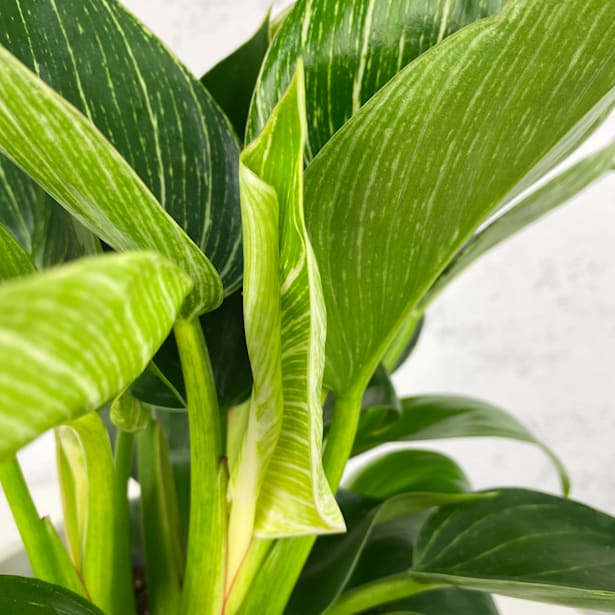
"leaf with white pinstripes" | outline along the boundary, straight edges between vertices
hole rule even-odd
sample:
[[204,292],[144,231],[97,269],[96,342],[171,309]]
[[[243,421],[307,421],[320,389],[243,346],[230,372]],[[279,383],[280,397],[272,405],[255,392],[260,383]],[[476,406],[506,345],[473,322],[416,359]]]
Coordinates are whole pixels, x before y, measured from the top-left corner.
[[0,223],[0,283],[4,280],[32,273],[36,270],[31,260],[20,244],[4,225]]
[[459,249],[511,191],[589,115],[615,97],[615,4],[600,0],[560,2],[556,0],[513,0],[495,17],[470,25],[416,60],[393,79],[336,134],[307,169],[305,180],[306,221],[321,273],[328,317],[326,385],[338,394],[365,385],[399,326]]
[[251,140],[262,128],[276,103],[290,82],[297,59],[302,56],[305,66],[306,78],[308,134],[305,157],[312,159],[337,130],[357,112],[359,108],[407,64],[437,43],[469,23],[494,14],[503,6],[504,0],[299,0],[281,25],[266,57],[250,111],[246,141]]
[[162,44],[115,0],[4,0],[0,5],[0,43],[91,120],[127,161],[166,210],[205,253],[220,273],[226,294],[240,286],[242,268],[237,165],[238,147],[229,122],[203,87]]
[[[299,62],[294,79],[261,135],[242,155],[240,170],[245,255],[244,306],[247,343],[253,369],[254,386],[245,438],[236,464],[229,535],[233,535],[233,518],[247,493],[258,500],[255,515],[255,533],[260,536],[280,536],[342,531],[345,525],[323,471],[321,459],[322,423],[320,401],[324,356],[326,322],[318,272],[304,224],[302,196],[303,172],[303,147],[305,136],[305,106],[302,66]],[[246,488],[243,480],[250,480],[252,484]]]
[[186,318],[214,308],[222,301],[222,287],[219,276],[208,259],[162,207],[128,164],[89,121],[2,47],[0,47],[0,148],[8,154],[59,202],[88,227],[96,229],[97,235],[118,250],[154,249],[174,261],[191,276],[195,286],[181,311]]
[[190,279],[177,267],[160,255],[145,252],[89,258],[39,274],[8,282],[0,286],[0,459],[8,457],[47,429],[98,408],[123,390],[144,368],[172,327],[183,300],[191,286]]

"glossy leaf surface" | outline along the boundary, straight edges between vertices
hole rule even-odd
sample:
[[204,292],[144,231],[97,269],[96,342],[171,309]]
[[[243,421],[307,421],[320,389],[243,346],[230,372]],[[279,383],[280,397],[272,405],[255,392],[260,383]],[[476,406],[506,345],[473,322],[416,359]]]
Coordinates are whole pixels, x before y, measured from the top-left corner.
[[[615,49],[609,42],[615,34],[615,5],[598,0],[569,2],[517,0],[508,3],[498,16],[468,26],[407,66],[373,97],[327,144],[306,171],[306,220],[321,273],[329,322],[337,324],[328,328],[326,385],[337,393],[367,382],[398,328],[452,257],[479,226],[529,175],[589,114],[615,94]],[[540,33],[532,24],[541,23]]]
[[21,615],[103,615],[102,611],[86,600],[75,594],[58,586],[35,579],[5,575],[0,575],[0,613],[15,613]]
[[538,440],[514,417],[496,406],[483,401],[461,396],[447,395],[427,395],[402,399],[402,410],[397,419],[388,422],[374,428],[366,422],[361,423],[355,441],[353,453],[357,454],[385,443],[397,441],[410,441],[466,437],[494,437],[511,439],[536,445],[548,456],[558,471],[564,492],[568,493],[570,481],[565,469],[556,455],[544,444]]
[[607,515],[575,502],[540,493],[518,490],[502,490],[497,497],[447,506],[436,512],[423,528],[417,540],[413,570],[417,578],[503,594],[526,599],[615,612],[615,562],[613,555],[615,544],[615,519]]
[[[299,64],[295,78],[260,137],[242,155],[240,172],[245,256],[244,308],[247,344],[254,373],[254,385],[246,434],[239,458],[232,493],[242,507],[251,492],[259,496],[254,529],[258,535],[278,536],[343,530],[343,521],[323,472],[321,457],[322,423],[320,402],[326,326],[319,275],[303,220],[303,147],[305,135],[303,72]],[[253,473],[252,486],[238,481],[249,475],[248,469]]]
[[44,273],[5,283],[0,289],[0,458],[9,455],[47,429],[100,407],[123,389],[142,371],[173,324],[181,304],[191,286],[189,278],[163,257],[149,253],[93,257]]
[[390,1],[366,0],[299,0],[280,25],[267,56],[257,86],[248,124],[248,139],[253,138],[263,127],[271,111],[290,81],[297,59],[302,57],[306,70],[308,136],[306,154],[308,159],[313,158],[337,130],[357,112],[359,108],[407,64],[434,45],[467,24],[498,12],[504,0],[418,0]]
[[53,91],[4,49],[0,47],[0,147],[76,217],[110,245],[119,250],[152,248],[171,259],[191,275],[195,287],[183,309],[185,316],[212,309],[222,301],[222,288],[219,276],[207,258],[165,211],[127,163],[86,118]]
[[[6,0],[0,8],[0,43],[92,121],[135,170],[141,179],[167,211],[206,254],[220,273],[226,292],[238,288],[241,277],[240,220],[237,169],[238,147],[228,121],[201,85],[153,34],[147,30],[115,0],[65,0],[60,3],[49,0]],[[122,200],[117,204],[126,208],[131,201]]]

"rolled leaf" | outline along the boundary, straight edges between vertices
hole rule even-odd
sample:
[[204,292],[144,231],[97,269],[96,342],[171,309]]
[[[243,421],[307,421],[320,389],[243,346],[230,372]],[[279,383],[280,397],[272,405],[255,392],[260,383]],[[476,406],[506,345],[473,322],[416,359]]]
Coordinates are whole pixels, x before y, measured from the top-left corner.
[[490,437],[506,438],[536,445],[547,455],[557,470],[565,495],[570,491],[570,479],[562,463],[552,450],[534,436],[514,417],[500,408],[484,401],[455,395],[426,395],[402,399],[402,412],[393,420],[378,422],[376,416],[368,417],[369,421],[362,418],[354,444],[353,453],[358,454],[382,444],[390,442],[428,440],[445,438]]
[[173,260],[193,278],[194,289],[184,309],[185,317],[215,308],[222,301],[222,287],[219,276],[207,258],[165,211],[129,165],[89,121],[4,49],[0,47],[0,148],[86,226],[91,229],[110,245],[119,250],[154,249]]
[[446,506],[434,514],[421,531],[417,541],[413,571],[409,574],[417,579],[492,592],[531,600],[550,602],[568,606],[615,612],[615,563],[612,555],[615,545],[615,519],[581,504],[549,495],[521,490],[502,490],[497,497]]
[[85,599],[63,588],[35,579],[5,575],[0,575],[0,612],[7,613],[18,613],[22,615],[103,615],[102,611]]
[[[65,0],[60,3],[49,0],[7,0],[0,6],[0,43],[91,120],[128,162],[159,202],[209,258],[220,273],[226,293],[238,288],[241,277],[241,240],[237,166],[238,147],[227,119],[201,85],[162,43],[115,0]],[[137,206],[130,201],[119,201],[119,207]]]
[[454,0],[445,2],[429,0],[402,2],[367,0],[299,0],[283,21],[267,55],[259,78],[250,112],[247,135],[248,140],[254,138],[265,124],[273,108],[290,82],[297,61],[300,56],[305,64],[308,134],[305,157],[312,159],[338,129],[347,121],[383,86],[406,65],[440,41],[469,23],[497,13],[505,0]]
[[320,400],[324,361],[325,315],[318,272],[304,224],[302,199],[303,147],[305,135],[303,72],[300,64],[289,88],[260,137],[242,155],[240,173],[244,227],[245,265],[244,306],[247,342],[254,374],[254,384],[245,439],[234,475],[233,504],[246,493],[242,482],[251,470],[254,474],[252,491],[258,496],[254,531],[260,536],[279,536],[338,531],[344,529],[343,521],[324,474],[321,459],[322,422]]
[[[615,96],[615,48],[607,42],[615,35],[615,5],[600,0],[560,2],[556,0],[513,0],[495,17],[472,24],[417,59],[398,74],[336,134],[307,169],[305,183],[306,221],[321,273],[329,323],[325,385],[339,394],[366,383],[401,325],[456,252],[485,220],[561,142],[570,142],[570,136],[584,119]],[[539,32],[532,24],[544,24]]]
[[149,253],[140,253],[89,258],[66,266],[4,284],[0,289],[0,459],[8,456],[49,428],[96,409],[119,393],[142,371],[172,326],[182,302],[191,286],[189,278],[163,257]]

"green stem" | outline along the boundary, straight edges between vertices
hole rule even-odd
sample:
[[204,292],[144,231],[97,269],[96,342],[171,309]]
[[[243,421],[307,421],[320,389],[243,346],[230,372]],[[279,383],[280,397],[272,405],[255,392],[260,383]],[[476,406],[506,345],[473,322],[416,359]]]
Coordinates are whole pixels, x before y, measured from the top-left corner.
[[218,615],[223,610],[225,585],[227,508],[226,504],[227,470],[224,458],[223,436],[213,373],[203,333],[197,318],[191,321],[179,320],[174,329],[182,366],[187,396],[191,449],[191,505],[185,578],[181,610],[182,615]]
[[113,585],[115,613],[136,614],[136,609],[132,563],[130,519],[130,508],[128,496],[128,485],[132,464],[134,445],[134,435],[118,428],[116,436],[114,456],[115,471],[114,480],[115,497],[114,548]]
[[20,535],[33,572],[36,577],[45,581],[63,586],[83,596],[87,595],[76,571],[53,526],[47,521],[40,518],[17,459],[11,458],[0,464],[0,480]]
[[[262,546],[253,557],[250,551],[246,562],[250,570],[255,570],[256,574],[250,586],[244,578],[241,585],[232,590],[245,593],[245,601],[241,604],[240,611],[242,615],[259,615],[263,613],[270,615],[282,613],[315,541],[315,536],[281,539],[275,541],[270,549],[266,551]],[[335,492],[339,484],[346,464],[351,454],[358,424],[362,394],[353,394],[337,398],[334,412],[323,455],[323,463],[330,486]],[[252,557],[265,558],[259,568],[250,561]],[[232,596],[232,605],[238,605],[238,597]],[[236,612],[228,610],[229,614]]]
[[181,596],[181,586],[183,563],[183,554],[181,548],[181,535],[175,490],[165,437],[160,425],[152,419],[145,430],[138,435],[138,471],[141,488],[141,510],[149,611],[154,615],[171,615],[178,613]]
[[360,586],[341,595],[331,607],[325,611],[326,615],[350,615],[361,612],[379,605],[409,597],[415,594],[447,586],[443,584],[419,580],[414,578],[407,573],[402,573]]

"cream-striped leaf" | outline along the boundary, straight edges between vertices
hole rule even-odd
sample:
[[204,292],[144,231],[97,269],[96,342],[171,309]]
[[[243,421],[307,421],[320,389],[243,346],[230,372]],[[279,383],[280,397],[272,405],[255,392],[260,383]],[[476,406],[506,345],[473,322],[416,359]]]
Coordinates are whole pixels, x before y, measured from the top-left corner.
[[177,267],[159,255],[145,252],[89,258],[39,274],[7,282],[0,287],[0,459],[5,458],[46,430],[99,407],[123,390],[144,368],[172,327],[184,298],[191,288],[190,279]]
[[217,306],[222,301],[222,287],[220,278],[211,263],[163,208],[129,165],[89,121],[2,47],[0,47],[0,148],[86,226],[93,230],[110,245],[119,250],[154,249],[173,260],[193,278],[194,288],[183,309],[184,316],[189,317]]
[[0,223],[0,282],[12,278],[35,272],[34,266],[30,258],[19,243],[11,233],[4,225]]
[[247,133],[248,140],[252,139],[264,126],[272,110],[291,80],[296,62],[301,57],[305,63],[308,134],[305,157],[312,159],[337,130],[347,121],[383,86],[407,64],[437,43],[469,23],[494,14],[501,8],[505,0],[299,0],[281,24],[264,63],[251,107]]
[[115,0],[4,0],[0,4],[0,43],[91,120],[128,162],[161,204],[205,253],[220,273],[226,293],[238,288],[241,278],[241,239],[237,168],[238,146],[229,122],[200,83],[180,63],[166,47]]
[[509,210],[500,215],[476,234],[470,240],[448,265],[423,299],[419,308],[422,311],[434,300],[445,286],[470,265],[493,247],[560,206],[565,204],[604,174],[612,170],[612,166],[615,161],[615,142],[586,157],[560,173],[516,204]]
[[559,2],[555,0],[512,0],[497,16],[469,26],[414,61],[385,86],[370,102],[333,137],[306,171],[305,188],[306,221],[321,273],[328,317],[326,385],[338,393],[365,385],[398,327],[448,263],[482,223],[522,181],[596,109],[615,94],[615,48],[610,42],[615,36],[615,5],[601,0]]
[[[341,531],[345,527],[323,471],[321,459],[322,424],[320,399],[324,361],[326,322],[318,271],[304,224],[302,196],[303,178],[303,147],[305,135],[303,71],[300,63],[291,85],[260,136],[242,155],[240,177],[244,217],[245,273],[244,299],[247,341],[254,373],[254,388],[244,445],[238,465],[238,477],[252,463],[258,463],[260,475],[254,533],[260,536],[281,536]],[[269,331],[257,330],[266,320]],[[248,445],[258,452],[248,455]],[[264,364],[258,353],[268,357]]]

